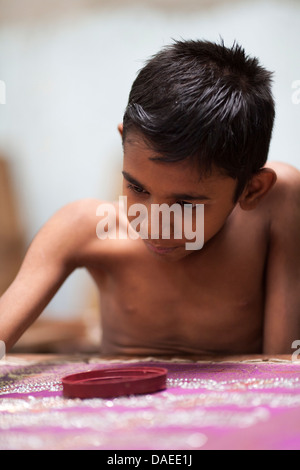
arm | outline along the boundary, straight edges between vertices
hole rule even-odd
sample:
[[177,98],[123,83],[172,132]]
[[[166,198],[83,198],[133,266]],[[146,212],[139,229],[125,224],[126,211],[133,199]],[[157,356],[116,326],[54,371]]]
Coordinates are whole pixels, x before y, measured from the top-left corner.
[[25,331],[36,319],[47,305],[69,275],[77,268],[80,250],[85,248],[92,231],[87,220],[86,202],[76,202],[66,206],[56,213],[43,227],[35,237],[28,250],[18,274],[11,285],[0,299],[0,339],[6,343],[6,350],[10,349]]
[[293,354],[292,343],[296,340],[300,340],[300,172],[287,166],[282,177],[278,179],[278,186],[274,192],[274,197],[271,208],[270,239],[269,254],[266,275],[266,294],[264,340],[264,354]]

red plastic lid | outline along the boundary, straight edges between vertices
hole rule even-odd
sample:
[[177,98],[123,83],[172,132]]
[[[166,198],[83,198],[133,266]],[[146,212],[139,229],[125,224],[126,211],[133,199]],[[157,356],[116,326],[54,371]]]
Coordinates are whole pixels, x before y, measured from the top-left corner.
[[62,379],[63,389],[63,395],[68,398],[112,398],[122,396],[153,393],[162,390],[166,388],[167,369],[155,367],[124,367],[119,368],[113,368],[97,370],[75,374],[67,376]]

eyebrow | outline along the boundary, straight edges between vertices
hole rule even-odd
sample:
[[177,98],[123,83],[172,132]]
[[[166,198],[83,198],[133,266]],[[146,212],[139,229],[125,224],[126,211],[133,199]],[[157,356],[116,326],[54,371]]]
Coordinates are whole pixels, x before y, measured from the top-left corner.
[[[176,199],[183,200],[187,199],[190,200],[211,200],[211,198],[205,195],[193,195],[185,193],[180,193],[182,194],[177,193],[179,194],[173,194],[172,197]],[[144,186],[135,178],[128,173],[129,172],[122,171],[123,176],[128,182],[145,190]]]

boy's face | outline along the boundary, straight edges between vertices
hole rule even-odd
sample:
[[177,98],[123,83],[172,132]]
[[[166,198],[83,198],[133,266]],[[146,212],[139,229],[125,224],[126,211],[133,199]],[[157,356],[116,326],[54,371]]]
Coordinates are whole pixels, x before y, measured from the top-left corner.
[[[204,243],[206,243],[218,233],[224,226],[235,205],[233,201],[236,188],[236,180],[221,174],[217,170],[206,176],[201,176],[198,169],[192,161],[188,159],[184,161],[171,163],[151,160],[156,154],[137,133],[129,133],[124,143],[123,184],[123,195],[127,197],[127,210],[134,204],[141,204],[146,207],[149,215],[147,222],[148,237],[142,237],[149,251],[156,256],[171,260],[181,259],[195,252],[191,250],[186,250],[185,244],[192,241],[184,236],[180,239],[174,238],[174,221],[171,216],[170,238],[166,239],[162,237],[161,226],[157,238],[151,237],[152,230],[151,221],[151,204],[166,204],[170,206],[177,203],[183,208],[185,204],[204,204]],[[194,232],[196,228],[196,206],[192,211],[192,224]],[[127,216],[130,222],[137,217]]]

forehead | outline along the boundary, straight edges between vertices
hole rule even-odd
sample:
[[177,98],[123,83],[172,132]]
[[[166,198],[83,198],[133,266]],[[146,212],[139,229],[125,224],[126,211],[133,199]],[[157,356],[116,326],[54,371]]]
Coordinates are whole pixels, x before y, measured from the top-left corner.
[[176,162],[167,162],[157,160],[161,156],[155,152],[139,134],[129,134],[124,143],[124,159],[123,170],[140,183],[148,190],[155,190],[167,193],[177,192],[180,191],[188,194],[197,193],[201,190],[201,194],[205,191],[211,196],[226,192],[232,193],[236,186],[236,181],[229,177],[224,175],[220,170],[214,168],[209,172],[200,171],[199,165],[191,158]]

